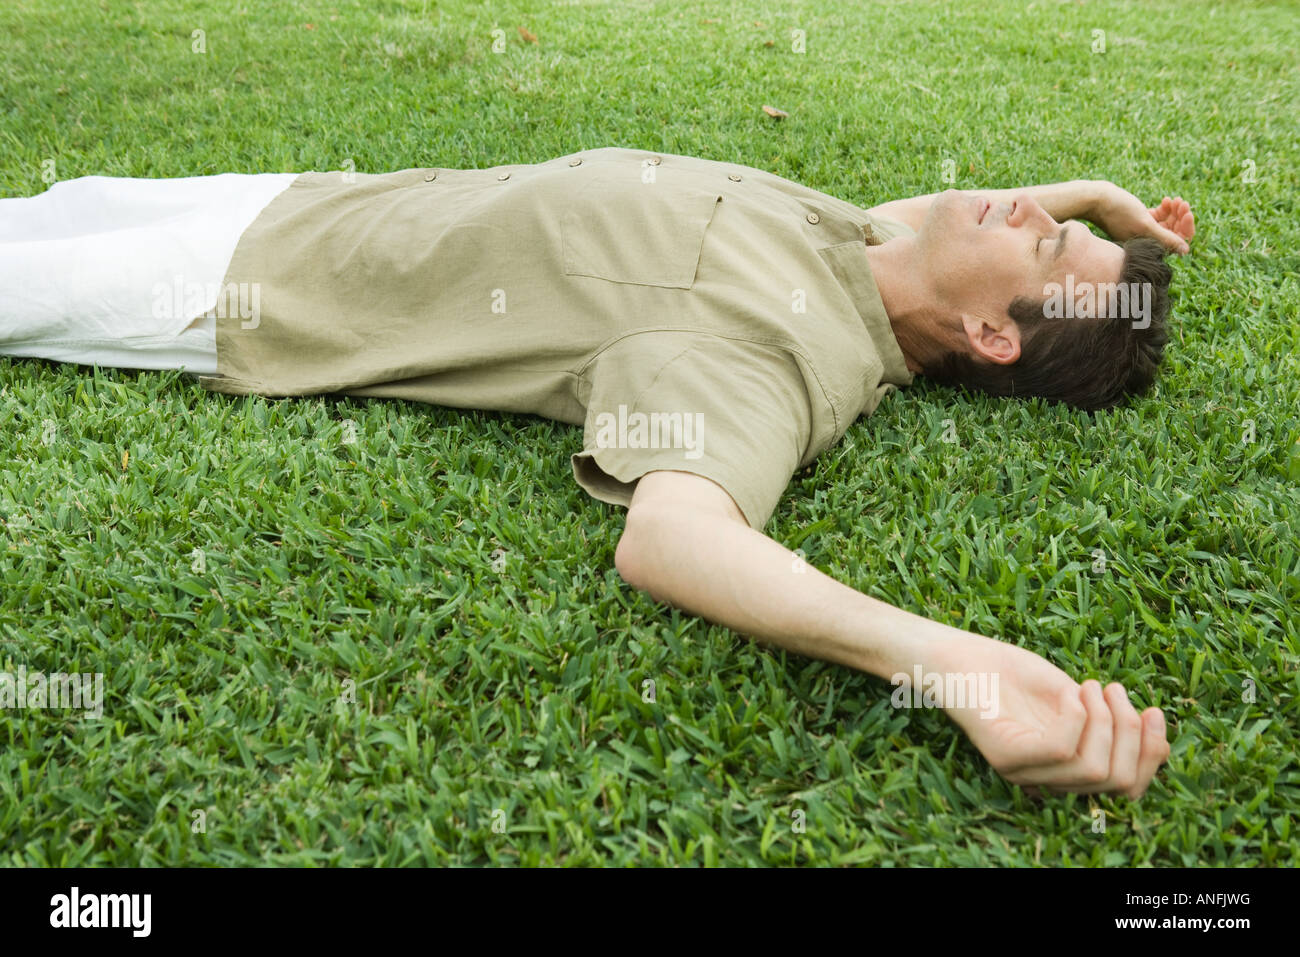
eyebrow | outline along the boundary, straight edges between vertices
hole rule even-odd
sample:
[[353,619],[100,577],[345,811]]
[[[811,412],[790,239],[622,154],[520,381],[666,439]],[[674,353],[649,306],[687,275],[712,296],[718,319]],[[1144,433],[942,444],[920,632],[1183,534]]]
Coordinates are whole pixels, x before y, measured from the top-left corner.
[[1068,225],[1063,227],[1057,238],[1058,245],[1053,257],[1053,261],[1058,260],[1063,255],[1067,235]]

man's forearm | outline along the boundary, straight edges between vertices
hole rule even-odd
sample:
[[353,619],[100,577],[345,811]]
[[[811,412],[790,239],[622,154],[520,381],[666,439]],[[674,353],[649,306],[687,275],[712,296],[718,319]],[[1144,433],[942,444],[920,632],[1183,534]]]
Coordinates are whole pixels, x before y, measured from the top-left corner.
[[1004,202],[1019,194],[1028,194],[1054,219],[1061,222],[1071,219],[1093,220],[1101,194],[1101,186],[1095,181],[1078,181],[1032,186],[1019,189],[975,190],[976,194]]
[[[962,191],[987,198],[994,202],[1006,202],[1016,195],[1028,194],[1053,218],[1060,223],[1073,218],[1094,222],[1106,184],[1100,181],[1077,180],[1062,183],[1046,184],[1013,189],[976,189]],[[938,192],[905,199],[888,202],[873,208],[871,212],[903,222],[914,230],[919,228]]]
[[910,673],[915,664],[935,660],[968,633],[895,608],[838,582],[804,562],[791,551],[746,525],[711,512],[647,506],[630,509],[625,539],[636,556],[623,570],[630,583],[658,599],[731,629],[797,653],[862,670],[886,678],[900,672]]

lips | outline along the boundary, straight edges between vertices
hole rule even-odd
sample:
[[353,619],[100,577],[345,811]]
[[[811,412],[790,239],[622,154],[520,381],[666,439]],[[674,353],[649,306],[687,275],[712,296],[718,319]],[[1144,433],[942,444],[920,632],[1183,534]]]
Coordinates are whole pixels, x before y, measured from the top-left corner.
[[977,218],[977,223],[982,224],[983,219],[987,212],[991,207],[991,202],[981,198],[979,201],[979,210]]

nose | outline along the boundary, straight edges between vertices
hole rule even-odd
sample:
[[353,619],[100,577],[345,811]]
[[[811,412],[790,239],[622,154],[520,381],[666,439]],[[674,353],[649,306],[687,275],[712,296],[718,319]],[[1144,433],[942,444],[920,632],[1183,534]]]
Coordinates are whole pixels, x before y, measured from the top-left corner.
[[1009,226],[1017,227],[1034,223],[1052,225],[1055,221],[1031,195],[1021,193],[1011,198],[1011,208],[1006,221]]

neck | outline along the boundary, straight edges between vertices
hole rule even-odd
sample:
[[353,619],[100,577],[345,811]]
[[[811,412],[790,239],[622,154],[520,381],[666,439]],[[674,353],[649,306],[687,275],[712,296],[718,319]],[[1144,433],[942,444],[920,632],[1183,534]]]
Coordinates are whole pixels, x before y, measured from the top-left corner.
[[898,237],[881,244],[865,247],[868,261],[893,332],[911,372],[920,374],[926,364],[959,347],[951,330],[937,307],[937,298],[929,287],[914,237]]

